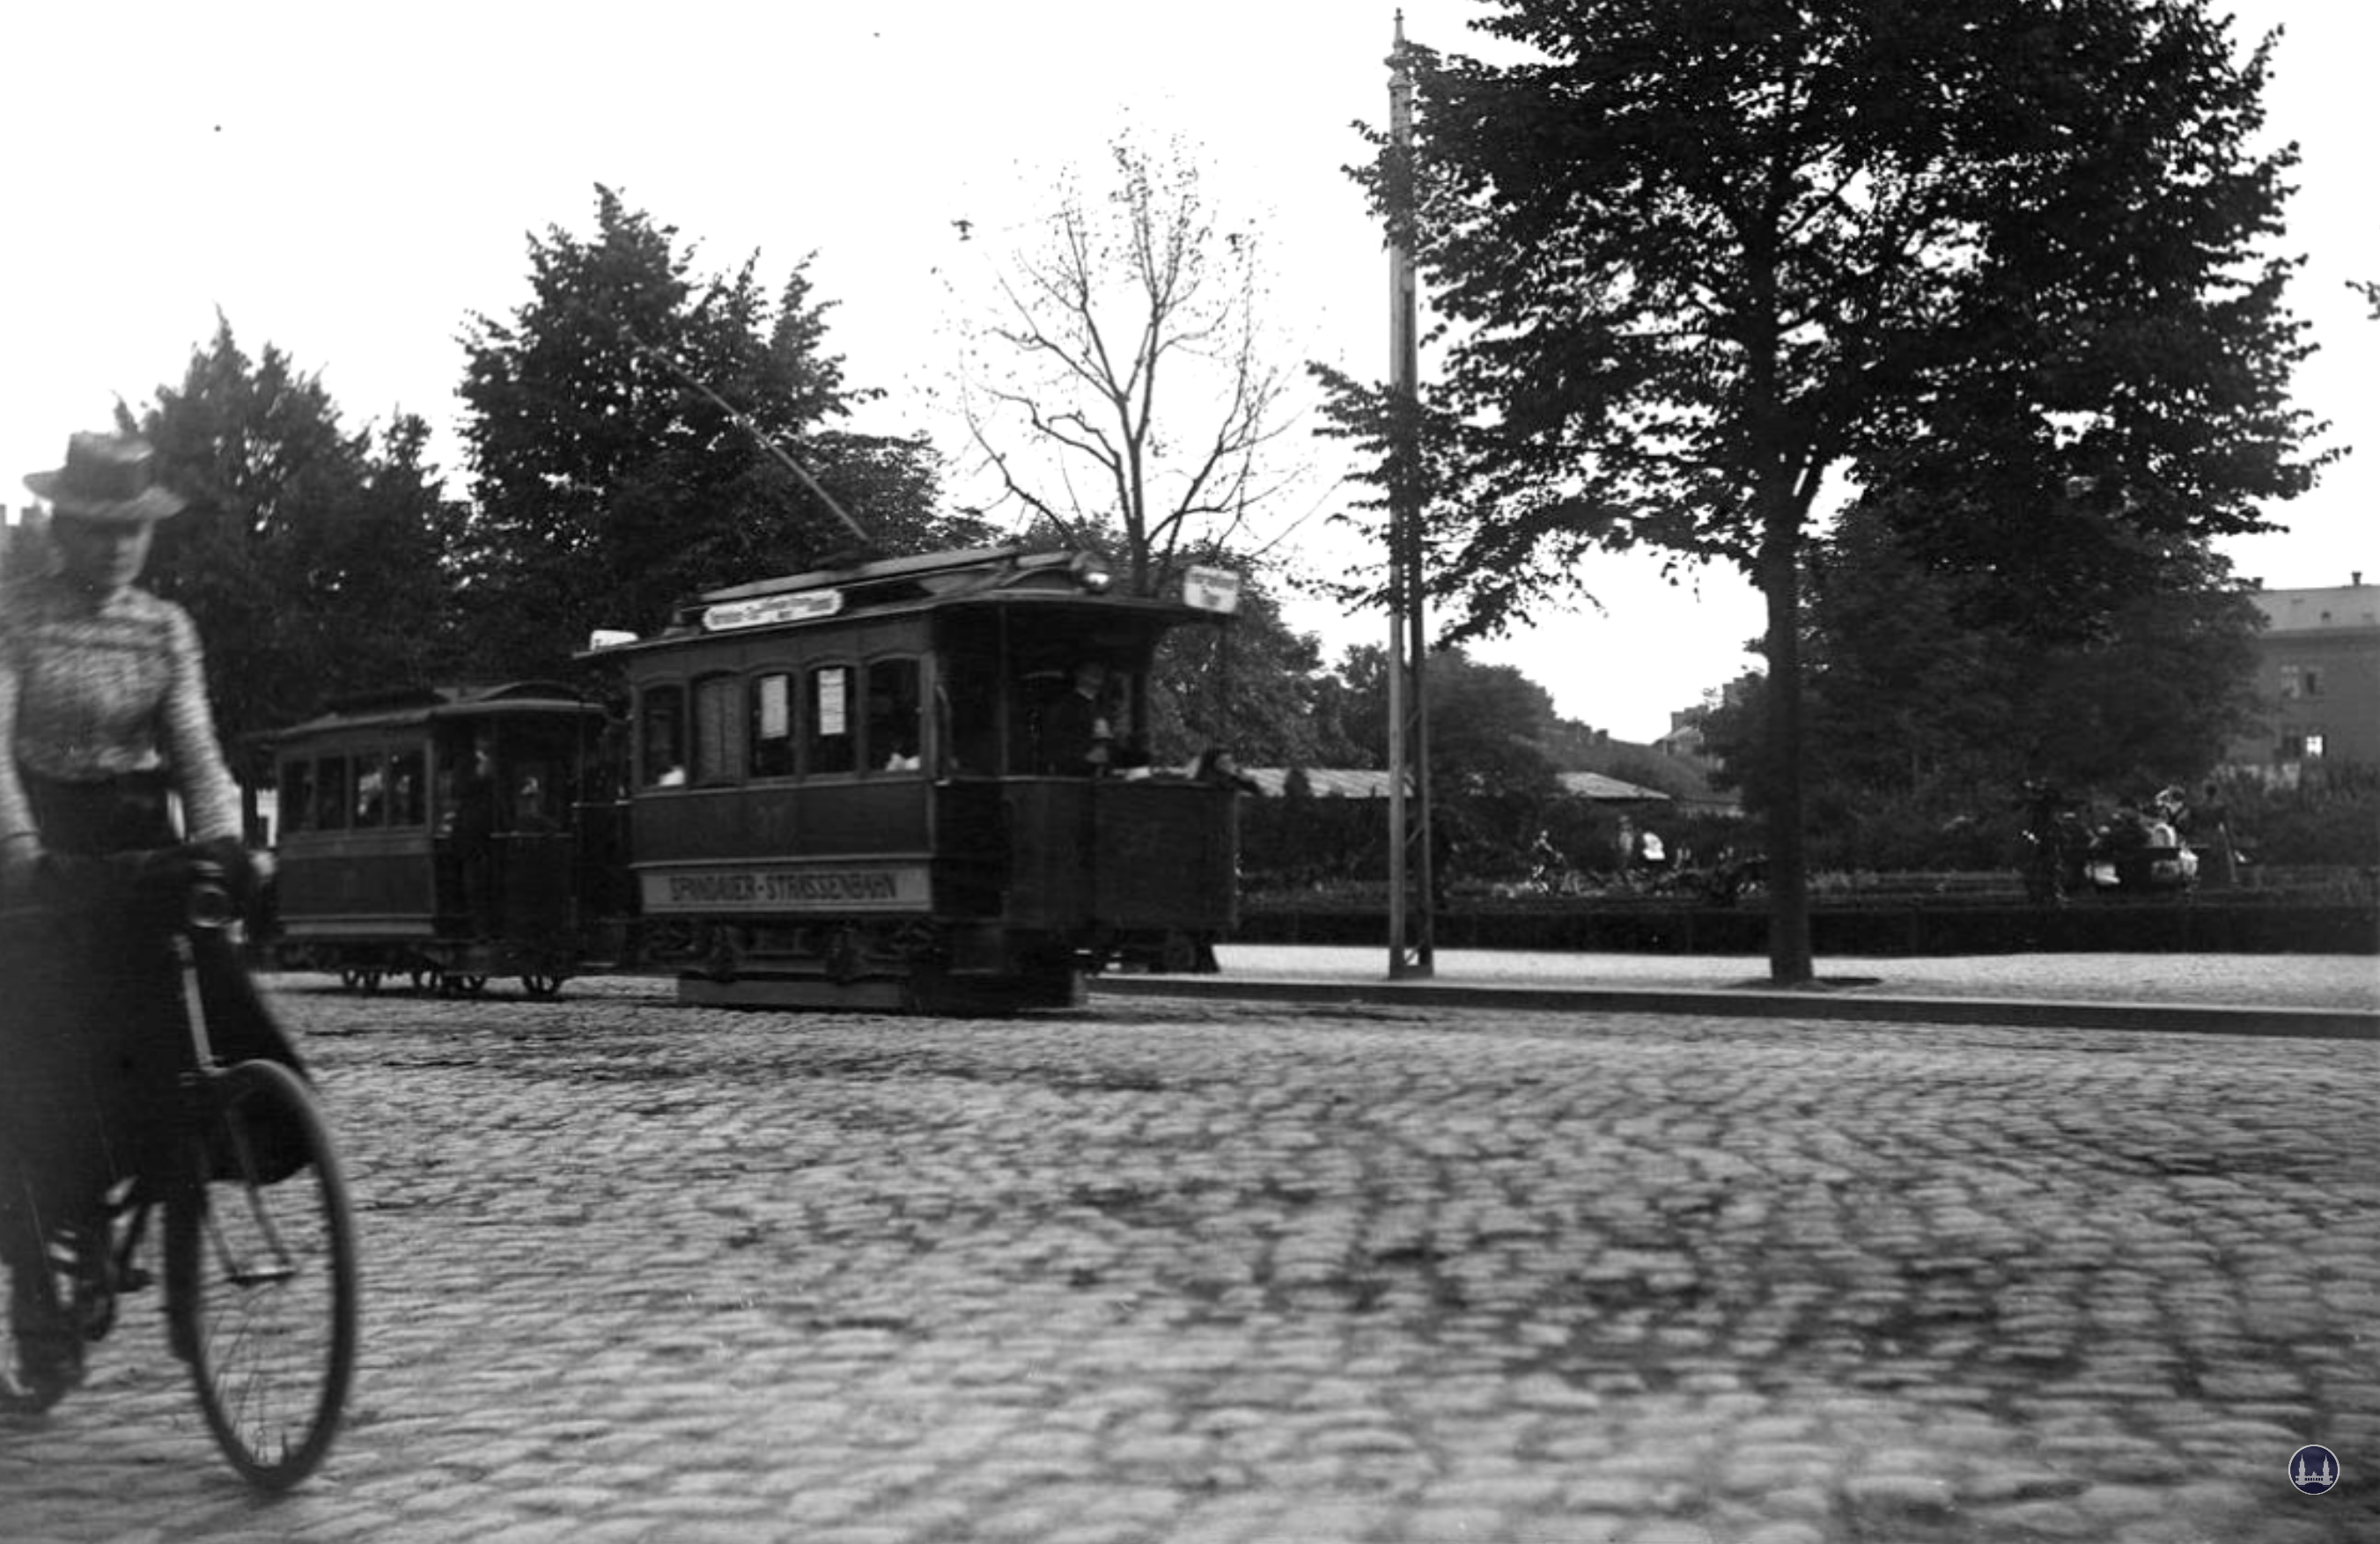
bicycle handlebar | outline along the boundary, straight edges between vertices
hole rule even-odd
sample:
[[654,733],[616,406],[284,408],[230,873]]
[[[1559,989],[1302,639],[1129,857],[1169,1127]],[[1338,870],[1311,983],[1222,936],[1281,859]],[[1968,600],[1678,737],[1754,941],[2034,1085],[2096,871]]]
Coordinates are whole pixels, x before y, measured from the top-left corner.
[[234,841],[224,840],[95,855],[53,853],[44,857],[35,901],[70,911],[132,902],[160,908],[159,917],[171,913],[179,925],[201,931],[219,931],[240,916],[260,887],[263,877],[261,862]]

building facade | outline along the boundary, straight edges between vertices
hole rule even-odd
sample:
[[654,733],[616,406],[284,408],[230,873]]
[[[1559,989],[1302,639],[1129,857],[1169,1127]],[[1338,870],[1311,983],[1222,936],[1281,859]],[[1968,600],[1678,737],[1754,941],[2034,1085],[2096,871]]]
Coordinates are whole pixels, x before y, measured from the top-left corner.
[[2289,772],[2322,764],[2380,766],[2380,585],[2366,585],[2359,572],[2346,587],[2262,591],[2253,596],[2268,624],[2258,637],[2256,689],[2265,718],[2257,730],[2234,742],[2228,759],[2235,766]]

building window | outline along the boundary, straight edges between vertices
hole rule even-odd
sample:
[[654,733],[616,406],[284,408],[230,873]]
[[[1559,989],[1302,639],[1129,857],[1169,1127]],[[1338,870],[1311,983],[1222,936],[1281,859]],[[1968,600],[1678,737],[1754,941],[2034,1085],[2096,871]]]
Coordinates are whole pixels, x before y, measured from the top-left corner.
[[2303,754],[2306,759],[2320,759],[2325,754],[2325,740],[2324,734],[2315,730],[2303,736]]
[[2280,695],[2285,699],[2313,698],[2321,694],[2320,670],[2315,667],[2286,664],[2279,667]]

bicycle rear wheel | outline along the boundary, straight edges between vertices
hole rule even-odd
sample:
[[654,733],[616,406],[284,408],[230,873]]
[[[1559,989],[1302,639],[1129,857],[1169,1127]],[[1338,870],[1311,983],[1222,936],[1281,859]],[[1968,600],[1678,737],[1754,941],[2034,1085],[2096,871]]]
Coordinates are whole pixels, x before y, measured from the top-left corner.
[[211,1079],[186,1177],[168,1208],[167,1270],[176,1351],[188,1358],[206,1422],[232,1467],[261,1490],[285,1490],[315,1470],[332,1443],[353,1374],[358,1329],[358,1286],[351,1203],[325,1125],[303,1082],[280,1065],[251,1060]]

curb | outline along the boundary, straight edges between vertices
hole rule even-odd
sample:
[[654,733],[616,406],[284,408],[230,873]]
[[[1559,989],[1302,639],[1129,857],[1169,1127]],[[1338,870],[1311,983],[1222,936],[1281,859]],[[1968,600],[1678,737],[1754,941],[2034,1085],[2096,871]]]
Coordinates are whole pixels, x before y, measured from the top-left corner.
[[1595,989],[1385,981],[1345,982],[1313,979],[1232,980],[1216,977],[1099,976],[1090,982],[1093,995],[1504,1009],[1522,1012],[1600,1012],[1785,1019],[2221,1034],[2334,1040],[2380,1040],[2380,1012],[2314,1007],[1957,997],[1871,995],[1855,988],[1803,992],[1749,989]]

